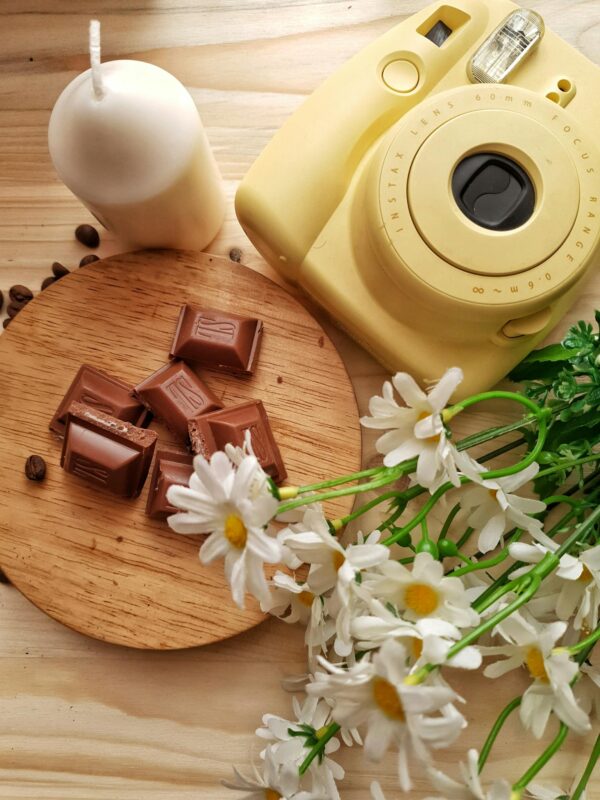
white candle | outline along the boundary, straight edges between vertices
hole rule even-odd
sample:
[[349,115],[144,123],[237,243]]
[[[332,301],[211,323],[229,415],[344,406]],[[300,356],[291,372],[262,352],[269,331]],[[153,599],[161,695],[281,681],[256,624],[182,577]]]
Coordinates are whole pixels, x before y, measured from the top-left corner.
[[51,158],[60,177],[106,228],[112,231],[128,246],[203,249],[216,235],[222,223],[225,210],[225,198],[217,166],[192,97],[177,79],[159,67],[135,60],[117,60],[99,64],[99,23],[93,21],[90,27],[91,68],[74,79],[64,90],[55,104],[49,123],[49,147]]

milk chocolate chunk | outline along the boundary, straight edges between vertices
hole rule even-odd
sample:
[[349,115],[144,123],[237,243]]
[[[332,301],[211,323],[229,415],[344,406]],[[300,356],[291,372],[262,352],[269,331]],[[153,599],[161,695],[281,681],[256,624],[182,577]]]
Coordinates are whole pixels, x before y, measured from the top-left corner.
[[263,469],[277,482],[283,481],[287,475],[278,446],[275,441],[266,411],[261,401],[251,401],[197,417],[189,421],[189,434],[193,452],[208,458],[216,451],[223,450],[226,444],[243,447],[246,431],[250,432],[252,449]]
[[177,508],[171,506],[167,500],[167,490],[174,485],[182,485],[187,486],[193,470],[193,456],[182,451],[164,450],[157,450],[149,487],[146,510],[146,514],[152,518],[164,518],[177,512]]
[[139,428],[126,421],[120,420],[82,403],[73,402],[68,411],[61,461],[61,465],[66,471],[117,495],[125,497],[134,497],[139,495],[148,474],[157,438],[156,432]]
[[196,307],[188,304],[182,307],[170,355],[173,358],[180,358],[210,368],[241,375],[251,375],[257,359],[263,332],[263,324],[260,320],[227,312]]
[[177,361],[160,368],[135,388],[136,395],[156,416],[161,418],[174,434],[187,441],[188,431],[188,420],[196,416],[223,408],[222,404],[205,383],[183,362]]
[[131,387],[104,372],[89,365],[82,365],[66,393],[50,423],[50,428],[60,436],[64,436],[67,412],[72,402],[81,402],[97,410],[140,427],[144,427],[150,420],[151,416],[145,406],[134,395]]

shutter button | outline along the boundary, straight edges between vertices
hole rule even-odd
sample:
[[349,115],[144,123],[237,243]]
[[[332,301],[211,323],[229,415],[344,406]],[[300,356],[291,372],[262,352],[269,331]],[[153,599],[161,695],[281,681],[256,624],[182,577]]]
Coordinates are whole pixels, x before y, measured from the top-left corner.
[[507,338],[517,338],[540,333],[549,323],[551,316],[551,309],[547,307],[538,312],[522,318],[511,320],[504,325],[502,332]]
[[419,81],[419,73],[417,67],[411,62],[405,59],[398,59],[387,64],[383,70],[382,77],[385,84],[392,90],[399,93],[408,93],[414,90]]

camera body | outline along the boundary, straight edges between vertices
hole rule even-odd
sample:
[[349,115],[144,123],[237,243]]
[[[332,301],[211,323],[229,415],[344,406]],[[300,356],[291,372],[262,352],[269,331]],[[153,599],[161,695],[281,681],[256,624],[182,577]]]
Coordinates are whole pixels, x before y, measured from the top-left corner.
[[545,33],[542,18],[505,0],[456,0],[429,6],[390,30],[355,56],[314,92],[283,126],[250,169],[236,193],[236,211],[243,228],[266,260],[289,280],[299,285],[390,371],[406,370],[426,384],[455,364],[464,370],[463,396],[491,387],[538,344],[572,304],[592,266],[600,260],[600,157],[596,140],[600,126],[600,70],[551,31]]

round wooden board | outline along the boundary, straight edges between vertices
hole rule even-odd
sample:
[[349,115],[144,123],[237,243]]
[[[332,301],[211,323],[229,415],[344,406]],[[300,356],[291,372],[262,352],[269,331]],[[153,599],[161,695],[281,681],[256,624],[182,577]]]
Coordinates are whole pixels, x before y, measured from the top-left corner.
[[[49,420],[81,363],[90,363],[133,385],[166,362],[180,306],[184,301],[256,316],[264,320],[265,332],[256,374],[248,380],[208,371],[202,374],[226,406],[252,398],[263,399],[288,471],[288,482],[301,484],[326,479],[324,471],[334,462],[341,475],[360,469],[361,447],[357,409],[351,382],[333,344],[310,313],[283,289],[260,274],[222,258],[199,253],[154,251],[126,254],[95,263],[64,278],[43,292],[18,315],[0,341],[0,564],[14,584],[37,606],[69,627],[109,642],[141,648],[162,649],[191,647],[221,640],[254,626],[265,617],[253,601],[241,612],[231,601],[221,562],[204,568],[198,560],[199,538],[174,535],[164,522],[150,520],[144,513],[147,489],[135,500],[122,499],[98,490],[60,469],[61,443],[48,429]],[[24,459],[34,452],[47,460],[48,476],[40,485],[24,478]],[[349,511],[351,500],[347,497],[327,510],[335,515]],[[163,443],[173,441],[164,428],[153,422]]]

